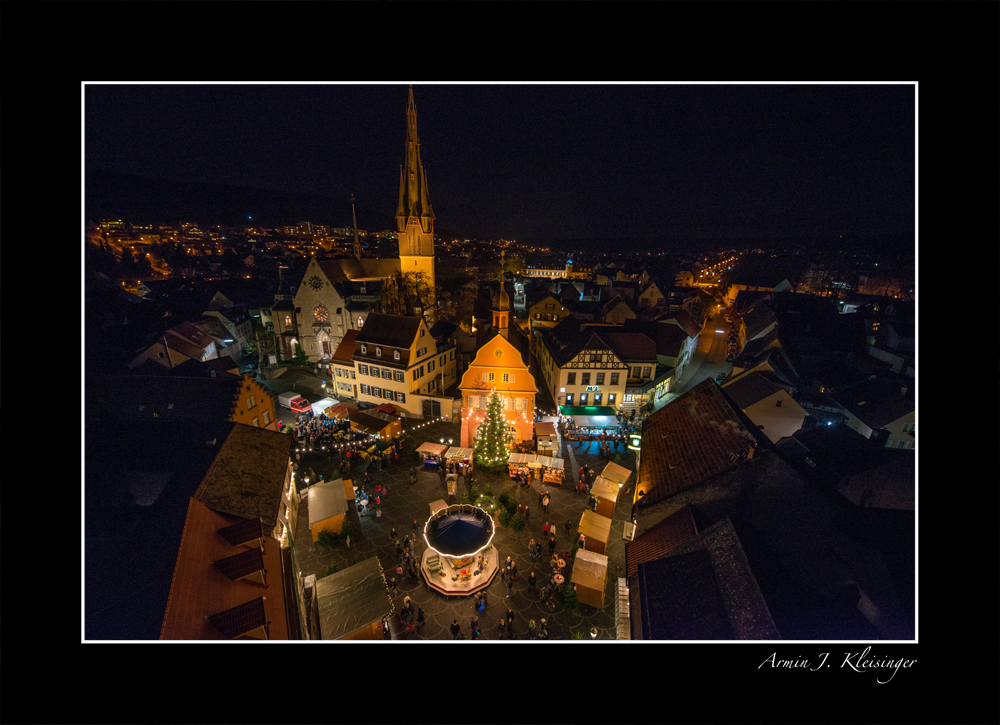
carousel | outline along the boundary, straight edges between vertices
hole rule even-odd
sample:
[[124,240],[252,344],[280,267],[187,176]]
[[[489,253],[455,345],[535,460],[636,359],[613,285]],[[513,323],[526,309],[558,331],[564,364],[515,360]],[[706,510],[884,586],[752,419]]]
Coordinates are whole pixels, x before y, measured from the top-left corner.
[[491,542],[495,531],[494,523],[490,515],[483,509],[469,504],[446,505],[443,500],[430,504],[431,514],[424,527],[424,536],[427,546],[422,556],[421,567],[428,586],[446,596],[468,596],[488,586],[499,569],[499,555]]

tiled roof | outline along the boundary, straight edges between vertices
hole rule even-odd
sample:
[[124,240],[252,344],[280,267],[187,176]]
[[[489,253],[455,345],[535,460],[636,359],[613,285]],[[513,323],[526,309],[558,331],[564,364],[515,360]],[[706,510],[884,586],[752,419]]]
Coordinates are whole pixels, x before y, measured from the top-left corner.
[[355,346],[354,344],[359,331],[352,329],[345,332],[341,342],[331,359],[335,362],[340,362],[352,365]]
[[277,432],[237,423],[226,438],[219,443],[219,451],[194,496],[212,509],[246,519],[262,519],[269,528],[276,524],[291,448],[291,437]]
[[422,317],[417,317],[376,313],[370,313],[365,320],[364,326],[358,333],[356,342],[378,344],[399,348],[409,349],[417,335]]
[[622,361],[628,362],[639,361],[654,361],[656,357],[656,347],[654,341],[645,334],[636,332],[602,332],[601,337],[607,340],[611,347]]
[[655,526],[649,529],[625,545],[626,577],[630,577],[636,573],[639,564],[665,557],[674,548],[695,538],[698,533],[690,505],[684,506]]
[[757,442],[714,381],[707,379],[645,419],[642,429],[642,454],[637,486],[647,493],[646,504],[652,504],[737,466],[746,457]]
[[85,393],[88,415],[96,419],[112,418],[127,420],[159,419],[163,421],[178,420],[225,421],[232,416],[244,380],[239,376],[211,377],[153,376],[94,376],[88,382]]
[[752,405],[778,392],[782,389],[763,374],[758,372],[753,372],[738,377],[731,382],[727,382],[723,385],[726,393],[741,409],[745,410]]
[[[159,635],[160,639],[189,640],[237,638],[267,623],[268,639],[288,639],[288,627],[285,611],[280,544],[270,537],[264,537],[263,545],[250,548],[235,546],[219,535],[220,530],[231,530],[236,526],[256,525],[259,531],[259,522],[239,521],[213,510],[194,498],[190,498],[182,537],[175,556],[173,574]],[[256,572],[263,572],[260,577],[243,578]]]
[[899,376],[885,376],[835,390],[831,394],[834,400],[871,428],[877,430],[911,413],[915,410],[913,381]]
[[676,547],[668,557],[638,565],[635,581],[639,584],[643,639],[682,640],[720,639],[755,640],[776,640],[781,638],[732,523],[727,516],[693,539]]

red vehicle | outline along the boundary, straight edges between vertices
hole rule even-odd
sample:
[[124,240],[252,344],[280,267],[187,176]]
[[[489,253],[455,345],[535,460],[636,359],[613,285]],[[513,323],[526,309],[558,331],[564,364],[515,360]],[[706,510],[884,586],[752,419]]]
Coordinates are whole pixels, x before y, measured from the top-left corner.
[[278,395],[278,402],[280,407],[288,408],[294,413],[304,413],[311,410],[311,405],[307,399],[296,393],[286,392]]

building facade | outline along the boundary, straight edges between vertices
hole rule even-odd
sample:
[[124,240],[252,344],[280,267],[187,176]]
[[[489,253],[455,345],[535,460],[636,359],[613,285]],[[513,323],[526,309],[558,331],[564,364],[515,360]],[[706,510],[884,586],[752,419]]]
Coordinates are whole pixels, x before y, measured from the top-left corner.
[[[348,384],[357,386],[357,402],[374,406],[389,402],[406,416],[425,417],[424,401],[429,397],[442,397],[446,389],[454,384],[456,379],[456,351],[453,344],[438,341],[431,335],[423,318],[372,313],[363,329],[357,333],[354,343],[353,361],[355,377]],[[346,369],[345,361],[338,360],[337,366]]]

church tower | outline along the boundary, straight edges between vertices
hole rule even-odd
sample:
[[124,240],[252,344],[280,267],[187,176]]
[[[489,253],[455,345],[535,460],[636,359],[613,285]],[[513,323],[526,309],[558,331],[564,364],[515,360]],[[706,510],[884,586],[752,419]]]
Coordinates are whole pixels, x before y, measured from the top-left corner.
[[504,264],[504,250],[501,253],[501,269],[498,276],[499,290],[497,294],[492,297],[492,325],[503,338],[508,339],[508,329],[510,313],[510,300],[505,288],[503,268]]
[[420,158],[420,146],[417,133],[417,119],[412,89],[410,85],[407,110],[406,152],[400,175],[399,203],[396,214],[399,246],[400,272],[405,275],[416,272],[421,273],[429,292],[429,298],[424,301],[432,318],[436,317],[435,312],[434,237],[434,214],[429,200],[426,174]]

